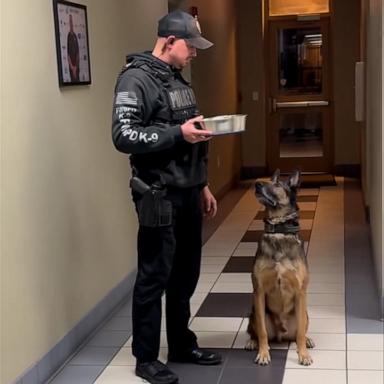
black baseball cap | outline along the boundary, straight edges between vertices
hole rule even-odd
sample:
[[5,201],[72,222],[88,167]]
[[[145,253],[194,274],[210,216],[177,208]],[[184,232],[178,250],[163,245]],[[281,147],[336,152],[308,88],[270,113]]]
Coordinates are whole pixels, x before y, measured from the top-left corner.
[[177,10],[168,14],[159,20],[158,27],[158,36],[161,37],[175,36],[177,38],[183,39],[187,40],[190,44],[196,48],[201,49],[206,49],[212,46],[213,43],[202,37],[200,27],[198,21],[191,15],[185,12]]

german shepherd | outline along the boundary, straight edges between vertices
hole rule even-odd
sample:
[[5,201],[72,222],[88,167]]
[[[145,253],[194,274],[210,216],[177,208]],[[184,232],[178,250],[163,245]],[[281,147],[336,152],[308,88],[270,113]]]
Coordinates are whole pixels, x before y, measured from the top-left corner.
[[313,361],[307,349],[315,347],[313,341],[306,336],[309,321],[307,313],[306,292],[308,284],[308,269],[303,244],[298,235],[299,231],[299,210],[296,199],[299,184],[300,172],[296,171],[291,174],[287,181],[280,180],[280,173],[278,169],[272,177],[270,182],[255,182],[255,194],[258,199],[265,207],[265,230],[260,240],[254,262],[252,274],[253,292],[253,304],[247,331],[250,337],[245,347],[249,350],[259,349],[254,363],[265,365],[271,362],[268,340],[285,341],[296,341],[299,363],[303,365],[310,365]]

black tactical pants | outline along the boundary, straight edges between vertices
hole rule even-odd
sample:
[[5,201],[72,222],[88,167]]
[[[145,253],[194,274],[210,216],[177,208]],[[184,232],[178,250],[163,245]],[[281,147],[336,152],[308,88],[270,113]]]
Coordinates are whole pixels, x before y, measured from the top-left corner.
[[169,353],[174,354],[197,346],[196,336],[188,327],[190,316],[190,299],[194,292],[198,281],[200,270],[202,238],[202,218],[200,198],[200,191],[197,187],[187,189],[175,189],[169,191],[166,198],[172,202],[173,209],[172,224],[168,226],[153,228],[140,226],[138,234],[138,271],[133,294],[133,353],[139,362],[146,362],[156,360],[159,352],[162,307],[161,298],[165,291],[166,297],[166,320],[168,347]]

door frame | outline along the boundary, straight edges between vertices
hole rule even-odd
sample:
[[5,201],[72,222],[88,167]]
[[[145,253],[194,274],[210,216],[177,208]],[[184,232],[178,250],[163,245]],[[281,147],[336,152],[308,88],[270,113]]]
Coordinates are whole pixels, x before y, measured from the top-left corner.
[[[279,96],[279,101],[300,101],[304,99],[310,101],[327,100],[330,104],[326,107],[318,107],[321,108],[327,108],[323,115],[325,121],[328,125],[327,129],[323,130],[323,137],[324,145],[328,146],[325,156],[321,158],[322,166],[319,165],[319,158],[306,157],[301,158],[309,167],[313,168],[313,172],[319,172],[332,173],[334,168],[334,124],[333,87],[331,65],[332,61],[331,48],[331,39],[332,1],[330,0],[330,12],[326,14],[321,14],[318,20],[298,21],[297,15],[279,16],[269,16],[268,0],[265,0],[265,35],[264,44],[265,80],[266,98],[265,109],[266,123],[265,127],[266,131],[267,167],[269,173],[273,172],[277,167],[275,141],[277,132],[274,131],[274,127],[279,116],[278,112],[273,113],[272,97],[276,94],[278,87],[276,74],[278,70],[278,65],[277,60],[272,60],[277,48],[275,35],[279,26],[291,26],[316,27],[320,25],[324,36],[324,40],[327,39],[325,55],[328,59],[323,61],[323,78],[328,80],[323,85],[321,94],[295,95],[283,95]],[[297,162],[291,158],[283,158],[288,168],[292,169],[297,166]],[[297,113],[304,110],[300,108],[294,108]],[[318,111],[318,108],[313,107],[312,111]]]

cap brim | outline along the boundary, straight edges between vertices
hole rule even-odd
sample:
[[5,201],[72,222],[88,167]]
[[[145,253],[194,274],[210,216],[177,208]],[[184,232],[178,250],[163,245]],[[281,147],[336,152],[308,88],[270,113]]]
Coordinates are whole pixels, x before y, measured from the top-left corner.
[[206,49],[211,47],[212,45],[213,47],[213,43],[206,39],[202,37],[197,37],[193,38],[190,38],[186,39],[192,46],[198,49]]

